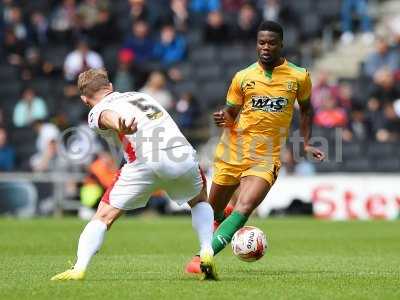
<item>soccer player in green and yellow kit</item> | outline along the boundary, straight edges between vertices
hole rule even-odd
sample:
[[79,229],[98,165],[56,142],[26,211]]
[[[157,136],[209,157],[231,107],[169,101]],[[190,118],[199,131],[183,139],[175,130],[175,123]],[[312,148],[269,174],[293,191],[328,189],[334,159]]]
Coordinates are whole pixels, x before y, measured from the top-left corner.
[[[231,240],[234,233],[244,225],[253,211],[264,199],[277,178],[280,167],[280,153],[282,145],[286,140],[291,122],[295,101],[300,105],[300,129],[304,142],[304,152],[320,162],[326,157],[323,152],[309,144],[311,134],[312,116],[312,108],[310,103],[311,87],[310,76],[306,69],[299,67],[288,61],[281,54],[283,43],[283,29],[278,23],[267,21],[260,25],[257,36],[257,47],[258,61],[247,68],[236,73],[227,94],[226,105],[224,109],[214,113],[214,120],[217,126],[225,128],[216,150],[214,165],[214,174],[209,201],[214,210],[215,220],[220,223],[213,236],[212,244],[214,255],[221,251]],[[231,215],[225,218],[223,211],[235,191],[240,186],[237,202]],[[186,267],[186,271],[190,273],[200,272],[198,257],[194,257]]]

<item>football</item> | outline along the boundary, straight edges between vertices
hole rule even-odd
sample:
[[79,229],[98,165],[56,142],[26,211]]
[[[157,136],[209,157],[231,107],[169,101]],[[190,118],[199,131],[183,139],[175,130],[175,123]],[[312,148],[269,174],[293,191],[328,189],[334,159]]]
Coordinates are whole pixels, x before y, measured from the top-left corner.
[[232,239],[231,244],[234,255],[243,261],[252,262],[258,260],[264,256],[267,246],[267,242],[266,237],[262,230],[256,227],[250,226],[244,226],[235,233]]

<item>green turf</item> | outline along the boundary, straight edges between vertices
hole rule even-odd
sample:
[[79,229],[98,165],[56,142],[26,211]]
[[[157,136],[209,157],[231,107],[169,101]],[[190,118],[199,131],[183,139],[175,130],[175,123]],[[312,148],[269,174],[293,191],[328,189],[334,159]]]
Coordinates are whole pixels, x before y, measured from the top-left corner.
[[108,234],[102,251],[95,257],[84,282],[50,282],[50,277],[68,267],[68,261],[74,259],[76,243],[84,222],[74,219],[46,219],[21,221],[10,219],[0,219],[0,299],[204,299],[388,299],[400,299],[400,222],[327,222],[308,219],[292,219],[250,220],[249,224],[262,228],[267,234],[270,248],[263,259],[254,263],[241,262],[231,255],[230,249],[224,250],[217,258],[221,282],[202,282],[185,276],[182,271],[185,263],[196,250],[197,242],[188,217],[176,218],[125,218],[116,223]]

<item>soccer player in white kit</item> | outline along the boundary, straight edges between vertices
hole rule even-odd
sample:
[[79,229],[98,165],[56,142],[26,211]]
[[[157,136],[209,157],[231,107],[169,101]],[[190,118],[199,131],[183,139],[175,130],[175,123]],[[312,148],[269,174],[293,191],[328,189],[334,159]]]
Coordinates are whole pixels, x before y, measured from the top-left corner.
[[165,190],[170,197],[179,204],[188,203],[191,209],[193,227],[198,235],[200,246],[201,267],[203,274],[202,278],[216,280],[217,276],[211,244],[213,229],[213,210],[207,202],[207,197],[204,177],[201,172],[194,150],[165,109],[160,106],[155,99],[146,94],[133,92],[123,93],[114,92],[106,71],[102,69],[91,69],[80,74],[78,80],[78,87],[80,91],[82,101],[91,107],[88,118],[89,126],[110,142],[123,146],[126,163],[121,169],[113,185],[105,193],[93,218],[86,226],[80,236],[77,253],[77,260],[73,268],[52,277],[51,280],[79,280],[84,279],[86,271],[91,259],[99,250],[103,242],[105,233],[113,223],[124,211],[145,206],[151,194],[156,190],[161,189]]

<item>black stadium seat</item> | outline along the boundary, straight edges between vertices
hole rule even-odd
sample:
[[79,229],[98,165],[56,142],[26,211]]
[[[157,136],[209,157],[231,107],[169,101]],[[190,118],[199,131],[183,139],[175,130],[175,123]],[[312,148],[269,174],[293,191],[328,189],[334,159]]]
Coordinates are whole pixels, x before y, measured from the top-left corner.
[[220,65],[216,64],[206,64],[204,65],[199,65],[195,68],[194,73],[196,78],[201,81],[206,80],[211,80],[215,79],[216,80],[220,79],[221,73],[221,69]]
[[368,147],[367,154],[371,159],[389,157],[394,154],[396,154],[396,149],[398,149],[397,145],[392,143],[370,143]]
[[400,170],[400,160],[397,158],[393,156],[394,157],[388,157],[377,159],[372,161],[373,169],[373,171],[378,172],[394,172],[398,173]]
[[339,171],[352,172],[366,172],[371,170],[371,161],[370,163],[369,159],[363,158],[354,158],[343,163],[343,168],[340,168]]
[[202,46],[204,47],[199,47],[191,50],[189,53],[189,60],[191,63],[202,64],[206,61],[211,62],[215,62],[217,52],[215,47],[211,46]]

